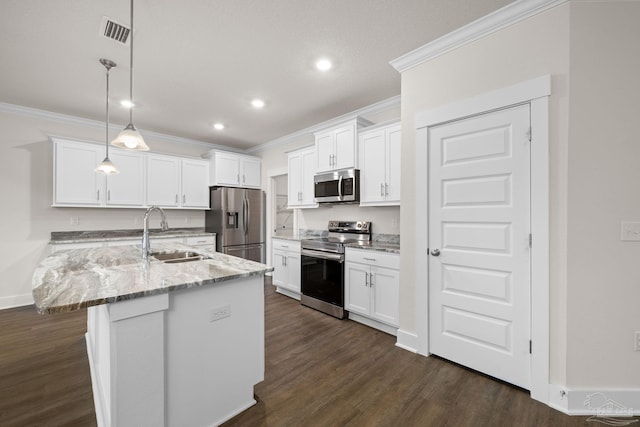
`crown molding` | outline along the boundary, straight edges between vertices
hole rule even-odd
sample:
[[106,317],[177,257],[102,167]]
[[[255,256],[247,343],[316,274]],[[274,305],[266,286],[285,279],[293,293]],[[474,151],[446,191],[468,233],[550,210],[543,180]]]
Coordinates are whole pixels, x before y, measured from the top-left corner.
[[[0,112],[12,113],[29,117],[47,120],[68,125],[89,127],[95,129],[104,129],[105,124],[104,121],[99,121],[37,109],[18,105],[0,102]],[[222,149],[228,151],[239,151],[231,147],[184,138],[165,134],[151,131],[147,131],[138,129],[145,139],[167,142],[186,145],[194,145],[205,148],[207,151],[213,149]],[[123,127],[111,124],[109,126],[110,131],[119,132]]]
[[348,113],[317,124],[267,142],[246,150],[248,154],[262,151],[273,148],[277,146],[285,144],[299,137],[312,134],[317,131],[325,129],[359,117],[378,113],[401,106],[401,96],[397,95],[392,97]]
[[518,0],[443,36],[414,50],[409,52],[390,62],[391,66],[401,73],[441,55],[512,25],[518,22],[565,3],[570,0]]

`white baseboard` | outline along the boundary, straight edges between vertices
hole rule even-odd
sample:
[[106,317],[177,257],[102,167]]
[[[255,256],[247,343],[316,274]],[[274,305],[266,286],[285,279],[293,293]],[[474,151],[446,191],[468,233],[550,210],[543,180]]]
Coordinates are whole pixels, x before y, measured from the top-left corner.
[[381,331],[389,334],[395,336],[397,335],[397,328],[364,316],[359,315],[355,313],[349,312],[348,319],[352,320],[370,327],[377,329]]
[[92,388],[94,399],[94,406],[96,414],[96,419],[98,427],[107,427],[107,422],[105,419],[105,411],[106,409],[103,403],[104,401],[103,390],[100,386],[99,379],[96,369],[95,362],[95,355],[94,350],[91,346],[91,342],[88,331],[85,335],[85,340],[87,348],[87,352],[90,368],[90,373]]
[[35,304],[34,303],[33,297],[31,293],[27,293],[29,294],[16,295],[4,297],[0,297],[0,309],[5,309]]
[[397,339],[396,346],[403,349],[414,353],[418,353],[418,337],[415,333],[409,332],[399,329],[398,328],[397,335]]
[[584,416],[619,417],[628,417],[640,415],[640,389],[571,389],[550,383],[549,390],[549,399],[548,406],[565,413],[569,415]]
[[276,287],[276,292],[294,299],[299,300],[301,299],[300,294],[280,287]]

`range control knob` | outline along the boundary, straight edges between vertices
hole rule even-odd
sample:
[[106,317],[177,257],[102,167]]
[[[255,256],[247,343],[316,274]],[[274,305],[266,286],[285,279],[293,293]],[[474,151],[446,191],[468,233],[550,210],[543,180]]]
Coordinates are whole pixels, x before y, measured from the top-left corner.
[[362,224],[361,222],[357,222],[356,226],[359,230],[360,229],[362,228]]

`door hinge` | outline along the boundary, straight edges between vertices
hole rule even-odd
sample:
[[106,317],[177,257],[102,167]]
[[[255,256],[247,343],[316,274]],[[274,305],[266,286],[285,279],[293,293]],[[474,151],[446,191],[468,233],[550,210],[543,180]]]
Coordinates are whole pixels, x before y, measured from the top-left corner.
[[532,248],[532,234],[529,234],[528,240],[529,246],[529,248]]
[[527,136],[529,142],[533,141],[532,140],[532,127],[529,127],[526,132],[526,136]]
[[532,342],[533,341],[529,340],[529,354],[532,354]]

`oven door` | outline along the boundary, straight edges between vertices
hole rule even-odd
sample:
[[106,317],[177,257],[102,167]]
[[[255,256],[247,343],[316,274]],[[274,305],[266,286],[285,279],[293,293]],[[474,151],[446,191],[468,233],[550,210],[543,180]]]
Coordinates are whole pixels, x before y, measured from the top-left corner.
[[310,297],[324,302],[344,308],[344,255],[306,249],[302,249],[301,254],[301,293],[305,296]]

